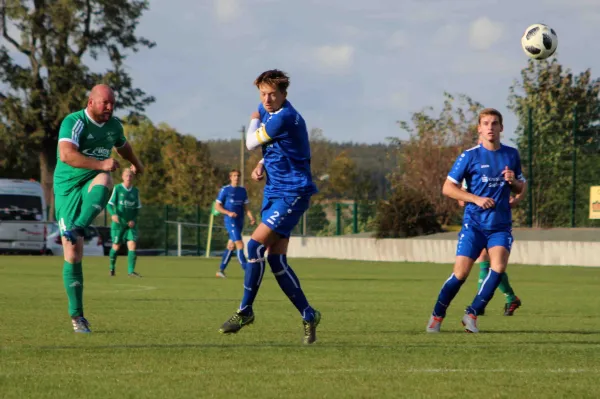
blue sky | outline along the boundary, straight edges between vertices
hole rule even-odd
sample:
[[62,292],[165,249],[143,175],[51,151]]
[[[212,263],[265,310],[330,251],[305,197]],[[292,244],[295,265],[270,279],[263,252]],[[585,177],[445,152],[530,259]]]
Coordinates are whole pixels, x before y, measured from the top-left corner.
[[258,104],[258,95],[251,83],[261,71],[273,68],[284,69],[292,78],[288,98],[304,116],[310,128],[319,127],[331,140],[374,143],[402,133],[396,123],[427,106],[441,107],[444,91],[466,94],[485,105],[500,109],[505,115],[505,138],[510,139],[516,126],[515,118],[506,107],[509,87],[528,61],[520,46],[520,38],[526,26],[541,21],[554,28],[559,37],[558,60],[577,73],[591,67],[595,77],[600,68],[597,41],[600,36],[600,0],[594,0],[367,0],[152,0],[149,11],[142,17],[137,33],[157,42],[157,47],[130,55],[126,63],[137,86],[157,97],[157,102],[148,108],[147,114],[155,123],[166,122],[181,132],[192,134],[201,139],[234,138]]

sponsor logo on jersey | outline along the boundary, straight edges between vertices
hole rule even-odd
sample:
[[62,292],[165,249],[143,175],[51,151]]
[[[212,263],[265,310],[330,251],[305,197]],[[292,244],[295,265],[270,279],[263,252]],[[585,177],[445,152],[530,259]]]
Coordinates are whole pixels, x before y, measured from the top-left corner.
[[82,153],[87,156],[102,160],[108,158],[110,155],[111,151],[112,150],[101,147],[97,147],[92,150],[93,149],[86,149],[82,150]]

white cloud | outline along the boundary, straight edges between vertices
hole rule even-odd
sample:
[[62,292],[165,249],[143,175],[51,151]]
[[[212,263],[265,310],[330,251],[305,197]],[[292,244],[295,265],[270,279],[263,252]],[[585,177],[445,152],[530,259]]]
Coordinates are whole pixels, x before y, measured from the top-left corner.
[[487,50],[499,40],[503,36],[504,28],[501,23],[493,22],[487,17],[480,17],[471,24],[469,31],[469,43],[472,48],[476,50]]
[[239,0],[215,0],[215,9],[216,15],[218,20],[222,22],[230,22],[235,20],[239,18],[242,13],[241,10],[242,6]]
[[405,32],[401,31],[395,31],[389,38],[387,41],[387,45],[389,48],[393,48],[395,49],[400,48],[404,48],[408,46],[409,42],[408,38]]
[[345,70],[353,64],[355,51],[353,47],[349,45],[341,45],[339,46],[321,46],[315,49],[315,53],[314,54],[317,61],[321,66],[331,70]]

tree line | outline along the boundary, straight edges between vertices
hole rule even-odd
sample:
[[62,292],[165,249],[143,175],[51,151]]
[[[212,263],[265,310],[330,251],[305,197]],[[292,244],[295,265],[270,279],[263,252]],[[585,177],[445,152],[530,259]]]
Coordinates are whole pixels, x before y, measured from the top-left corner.
[[[58,130],[64,115],[84,107],[87,93],[94,84],[105,83],[116,89],[117,109],[127,115],[124,119],[126,133],[147,167],[147,172],[138,183],[147,204],[198,205],[209,206],[221,185],[226,184],[229,170],[240,166],[239,140],[203,142],[190,135],[183,135],[167,125],[155,125],[143,114],[155,98],[134,84],[123,62],[130,53],[155,47],[156,42],[136,34],[136,27],[150,2],[141,0],[67,0],[59,2],[20,2],[0,1],[0,26],[3,38],[0,50],[0,176],[34,178],[41,181],[48,203],[53,204],[52,177],[55,166]],[[461,209],[441,194],[441,186],[455,157],[476,142],[477,113],[484,105],[464,94],[445,94],[441,112],[435,116],[431,106],[413,114],[409,121],[400,121],[398,127],[409,134],[409,140],[390,139],[386,144],[371,145],[333,142],[318,128],[309,132],[313,155],[312,168],[320,190],[314,201],[315,205],[343,199],[378,204],[378,218],[374,224],[381,237],[422,234],[435,231],[460,219]],[[531,170],[531,195],[516,214],[519,223],[541,226],[594,225],[587,218],[587,197],[590,184],[600,184],[596,170],[599,161],[600,81],[593,78],[590,69],[577,74],[563,67],[556,58],[543,61],[530,61],[509,89],[507,102],[519,121],[515,143],[522,155],[525,175]],[[262,185],[249,180],[249,175],[260,157],[259,152],[245,153],[245,180],[253,204],[259,207]],[[109,67],[102,72],[95,71],[85,59],[108,61]]]

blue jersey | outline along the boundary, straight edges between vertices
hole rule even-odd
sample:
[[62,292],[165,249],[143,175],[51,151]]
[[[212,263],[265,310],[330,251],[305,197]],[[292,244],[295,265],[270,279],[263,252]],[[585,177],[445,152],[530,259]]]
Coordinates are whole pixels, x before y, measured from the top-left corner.
[[309,140],[306,124],[302,117],[286,99],[281,109],[273,113],[267,112],[261,103],[259,109],[261,124],[261,130],[266,133],[269,142],[262,146],[263,158],[267,176],[264,191],[264,198],[281,198],[291,196],[300,196],[316,194],[317,189],[312,179],[311,168],[311,156]]
[[497,230],[510,229],[512,225],[512,215],[510,205],[510,185],[505,181],[502,172],[506,167],[513,171],[518,180],[526,182],[522,173],[520,157],[518,151],[514,148],[503,145],[496,151],[489,151],[482,146],[478,145],[461,154],[455,162],[447,178],[458,185],[465,179],[469,192],[480,197],[492,198],[495,202],[495,207],[488,209],[484,209],[473,203],[468,203],[465,208],[463,222],[484,230]]
[[[222,187],[219,193],[216,201],[222,205],[225,209],[231,212],[235,212],[238,216],[235,218],[231,218],[237,221],[244,221],[244,205],[249,203],[247,192],[245,188],[240,186],[234,187],[230,185],[225,185],[227,186]],[[227,215],[226,218],[230,218]]]

